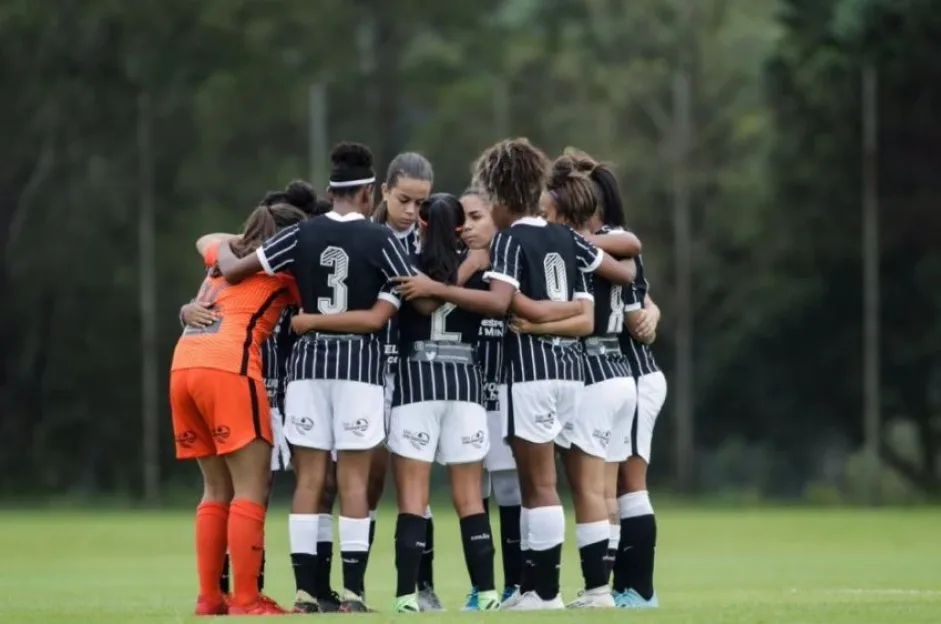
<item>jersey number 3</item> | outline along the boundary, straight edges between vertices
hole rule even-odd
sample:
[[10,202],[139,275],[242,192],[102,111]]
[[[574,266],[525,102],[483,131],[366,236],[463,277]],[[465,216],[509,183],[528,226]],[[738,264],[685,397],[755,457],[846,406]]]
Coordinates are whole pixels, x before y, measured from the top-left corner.
[[332,295],[328,297],[320,297],[317,302],[318,310],[321,314],[338,314],[346,311],[348,304],[348,292],[346,282],[349,270],[349,257],[344,249],[337,247],[329,246],[320,254],[320,266],[330,270],[327,274],[327,284],[332,290]]

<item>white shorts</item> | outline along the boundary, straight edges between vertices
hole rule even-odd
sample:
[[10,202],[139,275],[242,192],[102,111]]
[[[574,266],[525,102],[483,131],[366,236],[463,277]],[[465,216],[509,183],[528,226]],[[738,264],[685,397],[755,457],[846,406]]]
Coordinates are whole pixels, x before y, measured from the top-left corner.
[[291,466],[291,455],[290,446],[285,436],[284,425],[284,419],[279,408],[272,403],[270,411],[272,426],[272,434],[273,442],[271,462],[271,471],[288,470]]
[[640,457],[649,464],[650,458],[653,431],[658,416],[664,404],[667,393],[667,384],[664,374],[660,371],[637,378],[637,401],[631,427],[623,439],[629,446],[631,455]]
[[488,471],[493,472],[504,470],[516,470],[516,463],[509,443],[504,434],[505,424],[507,420],[508,398],[508,392],[506,384],[501,384],[498,389],[500,411],[487,412],[488,428],[490,439],[490,449],[484,460],[484,466]]
[[612,443],[616,431],[620,431],[622,440],[625,432],[629,434],[633,418],[636,399],[636,388],[633,378],[616,378],[585,386],[583,391],[582,402],[583,409],[564,422],[562,430],[555,442],[560,446],[567,449],[574,445],[587,454],[608,461],[616,461],[611,458],[612,451],[624,456],[620,461],[626,460],[630,452],[630,447],[622,443],[616,444]]
[[383,386],[344,380],[306,380],[293,380],[288,383],[284,400],[286,416],[284,430],[287,441],[294,446],[328,451],[337,450],[366,450],[379,446],[385,435],[385,424],[382,416],[383,402]]
[[391,419],[387,444],[391,452],[405,458],[431,463],[436,460],[444,465],[480,462],[486,456],[490,446],[486,412],[481,404],[460,401],[427,401],[394,407],[391,412]]
[[395,374],[392,372],[386,372],[384,379],[384,409],[383,413],[387,432],[389,429],[389,424],[391,415],[392,405],[395,387]]
[[577,414],[580,406],[584,385],[582,381],[550,380],[515,382],[509,385],[509,399],[503,437],[516,437],[535,444],[551,443],[555,441],[562,429],[563,424]]

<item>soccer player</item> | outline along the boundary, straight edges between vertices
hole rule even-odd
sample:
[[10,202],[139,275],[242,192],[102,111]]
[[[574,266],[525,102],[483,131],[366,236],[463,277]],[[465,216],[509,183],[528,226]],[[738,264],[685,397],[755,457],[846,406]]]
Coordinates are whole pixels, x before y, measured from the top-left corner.
[[[292,328],[302,335],[292,353],[290,378],[285,395],[286,437],[291,444],[297,481],[289,525],[292,554],[315,554],[319,525],[318,508],[332,449],[337,451],[337,488],[340,500],[339,532],[344,581],[340,612],[369,612],[363,598],[363,583],[369,543],[370,526],[367,493],[372,450],[384,440],[382,346],[379,333],[399,307],[390,279],[415,274],[399,243],[388,229],[365,219],[372,211],[375,178],[370,150],[359,143],[340,143],[331,153],[330,193],[334,210],[287,230],[267,242],[255,255],[237,260],[225,246],[220,247],[219,267],[228,280],[236,282],[260,269],[271,275],[289,271],[297,281],[304,313],[294,317]],[[296,611],[318,612],[316,565],[293,565],[297,587]],[[353,323],[336,323],[339,314],[354,310]]]
[[[630,451],[616,439],[629,431],[636,400],[636,387],[618,341],[624,322],[624,289],[595,274],[592,279],[594,302],[593,318],[584,316],[543,325],[517,324],[520,330],[532,333],[553,333],[559,335],[589,335],[583,340],[585,380],[584,403],[592,407],[564,424],[557,443],[564,450],[563,460],[575,503],[577,545],[579,549],[585,590],[569,607],[580,608],[606,608],[615,606],[610,587],[609,547],[611,535],[611,526],[606,499],[606,461],[612,452],[624,461]],[[573,153],[567,152],[553,163],[547,188],[541,198],[547,220],[566,224],[587,237],[592,235],[590,222],[598,211],[593,182],[579,170],[579,162]],[[612,473],[610,486],[614,487],[615,477]]]
[[[196,299],[214,309],[214,322],[203,328],[186,327],[176,346],[171,367],[170,396],[177,459],[197,459],[203,476],[203,496],[196,515],[196,546],[200,592],[196,608],[196,615],[268,615],[285,613],[279,606],[259,593],[258,578],[261,568],[273,438],[269,410],[262,376],[260,346],[271,334],[283,309],[296,298],[287,279],[251,274],[241,285],[231,286],[211,268]],[[258,206],[246,222],[244,230],[229,252],[233,257],[251,254],[262,242],[282,228],[301,221],[306,215],[292,205]],[[231,555],[234,591],[231,601],[226,601],[219,584],[227,546]],[[205,236],[198,247],[209,266],[215,265],[217,244],[208,244]]]
[[[510,447],[503,434],[507,406],[506,387],[503,383],[503,356],[504,318],[486,318],[482,320],[478,343],[478,363],[482,368],[484,405],[488,415],[488,431],[490,438],[490,448],[484,460],[485,509],[489,510],[489,499],[491,495],[497,504],[500,521],[502,565],[504,582],[501,603],[518,591],[522,564],[520,548],[520,528],[521,494],[516,466]],[[489,247],[497,231],[488,206],[478,189],[471,187],[461,197],[464,213],[463,241],[471,253],[484,253],[489,269]],[[479,611],[478,588],[472,587],[464,607],[465,611]]]

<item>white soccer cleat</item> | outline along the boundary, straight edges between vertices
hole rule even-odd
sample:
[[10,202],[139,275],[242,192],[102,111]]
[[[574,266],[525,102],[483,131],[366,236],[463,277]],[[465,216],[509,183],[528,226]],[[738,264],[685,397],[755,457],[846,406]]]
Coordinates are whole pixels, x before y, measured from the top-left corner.
[[521,595],[518,601],[511,606],[501,606],[501,610],[518,611],[557,610],[565,609],[565,605],[560,594],[550,600],[543,600],[534,590]]
[[570,602],[565,608],[573,609],[615,608],[616,604],[613,596],[610,587],[605,586],[580,592],[574,601]]

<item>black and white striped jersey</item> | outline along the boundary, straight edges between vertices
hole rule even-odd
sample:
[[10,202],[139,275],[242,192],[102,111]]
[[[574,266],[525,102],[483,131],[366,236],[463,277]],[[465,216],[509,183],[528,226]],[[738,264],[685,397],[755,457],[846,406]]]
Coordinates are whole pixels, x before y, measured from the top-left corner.
[[[582,274],[594,272],[603,260],[603,253],[582,237],[566,226],[550,223],[541,218],[525,217],[497,234],[491,245],[491,270],[486,273],[486,279],[503,281],[512,285],[529,298],[536,300],[568,301],[579,298],[592,299],[587,287],[588,281]],[[540,336],[508,332],[504,344],[504,360],[508,370],[508,381],[562,380],[583,381],[582,345],[577,338]]]
[[[398,315],[394,315],[390,320],[385,329],[383,337],[384,347],[384,355],[388,372],[394,372],[397,360],[398,352]],[[416,253],[418,249],[418,232],[416,227],[414,226],[403,232],[394,229],[386,223],[386,225],[393,235],[402,245],[407,257],[410,257]]]
[[[591,277],[594,300],[594,330],[591,337],[585,340],[586,345],[585,362],[585,384],[589,385],[612,379],[631,376],[631,369],[625,356],[616,350],[607,351],[606,343],[617,344],[624,327],[624,316],[627,293],[633,287],[616,285],[596,274]],[[609,234],[625,231],[604,227],[595,234]]]
[[[282,271],[290,272],[296,280],[304,312],[314,314],[340,314],[348,311],[369,310],[379,298],[398,306],[400,302],[391,279],[400,276],[414,276],[416,272],[399,242],[385,226],[367,221],[358,213],[342,215],[331,212],[286,229],[267,242],[256,252],[266,272],[272,274]],[[322,332],[305,334],[295,342],[289,366],[290,379],[337,379],[383,385],[382,339],[380,334],[333,334]]]
[[483,385],[482,398],[485,409],[489,412],[500,411],[499,396],[499,386],[503,381],[503,348],[505,325],[505,321],[501,319],[493,319],[485,318],[481,322],[477,346],[477,360],[482,372]]
[[283,399],[286,382],[287,363],[297,336],[291,328],[291,319],[297,312],[297,308],[293,306],[287,306],[284,310],[270,338],[262,344],[261,352],[262,360],[262,371],[268,393],[269,402],[272,407],[280,407]]
[[[481,403],[482,380],[481,369],[476,362],[476,345],[483,316],[446,302],[429,316],[424,315],[409,303],[405,303],[399,313],[399,355],[392,407],[426,401],[453,401]],[[477,273],[465,284],[464,288],[484,290],[489,288],[483,279],[483,273]],[[415,257],[414,265],[421,266],[420,257]]]
[[[635,377],[638,377],[660,371],[650,347],[634,339],[626,329],[620,335],[621,348]],[[635,259],[637,270],[634,285],[630,288],[625,287],[625,305],[629,308],[643,307],[649,285],[645,273],[642,256],[638,255]]]

